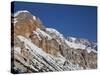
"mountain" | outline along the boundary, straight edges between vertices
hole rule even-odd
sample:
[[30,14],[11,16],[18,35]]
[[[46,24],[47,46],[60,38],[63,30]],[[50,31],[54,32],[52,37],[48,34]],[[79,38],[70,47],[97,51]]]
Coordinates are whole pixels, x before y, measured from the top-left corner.
[[26,10],[22,10],[24,11],[19,11],[13,15],[12,16],[11,20],[12,24],[11,47],[12,51],[11,55],[11,63],[12,61],[11,68],[11,72],[14,73],[24,73],[41,72],[46,72],[63,71],[75,70],[92,69],[96,69],[97,67],[97,44],[86,39],[77,38],[73,37],[64,37],[64,35],[60,33],[60,32],[55,29],[51,28],[46,28],[43,24],[41,20],[37,17],[33,15],[28,11]]

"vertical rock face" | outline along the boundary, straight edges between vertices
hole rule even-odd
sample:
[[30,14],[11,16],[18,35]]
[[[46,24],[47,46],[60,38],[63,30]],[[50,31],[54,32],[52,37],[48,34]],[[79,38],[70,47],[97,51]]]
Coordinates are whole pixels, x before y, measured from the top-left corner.
[[15,22],[14,26],[15,24],[14,31],[17,35],[22,35],[26,37],[29,37],[32,33],[35,29],[36,31],[36,28],[42,28],[42,24],[39,19],[40,18],[38,18],[34,16],[32,16],[32,14],[30,12],[26,11],[20,12],[20,11],[16,13],[14,17],[14,20],[13,21]]
[[14,31],[11,32],[13,32],[12,35],[14,34],[13,42],[12,49],[12,72],[14,73],[18,73],[35,72],[45,72],[58,71],[73,70],[90,69],[96,69],[97,67],[97,47],[96,43],[91,42],[85,39],[76,38],[72,37],[68,37],[66,38],[60,33],[56,30],[52,28],[48,28],[44,27],[41,21],[38,17],[32,15],[30,12],[26,11],[18,11],[12,18],[12,22],[14,26]]

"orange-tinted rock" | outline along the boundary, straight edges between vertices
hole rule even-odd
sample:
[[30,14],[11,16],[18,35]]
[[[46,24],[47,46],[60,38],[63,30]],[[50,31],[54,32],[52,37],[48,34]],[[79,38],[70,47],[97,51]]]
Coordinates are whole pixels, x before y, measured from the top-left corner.
[[[15,17],[13,18],[17,20],[17,21],[14,25],[14,31],[17,35],[21,35],[27,37],[29,37],[32,33],[32,32],[36,30],[36,28],[40,28],[42,25],[42,24],[38,17],[35,18],[37,19],[34,19],[31,13],[27,12],[23,12],[21,13]],[[34,15],[34,17],[35,17],[35,16]]]

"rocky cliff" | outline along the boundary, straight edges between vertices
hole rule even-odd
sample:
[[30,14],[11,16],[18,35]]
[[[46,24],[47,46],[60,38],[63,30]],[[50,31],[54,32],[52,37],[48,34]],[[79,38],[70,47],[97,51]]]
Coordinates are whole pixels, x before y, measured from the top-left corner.
[[23,73],[40,72],[45,72],[62,71],[75,70],[92,69],[96,69],[97,67],[97,44],[88,40],[79,38],[71,37],[64,37],[63,34],[62,34],[55,29],[51,28],[46,28],[43,24],[39,17],[34,16],[29,12],[25,10],[26,11],[18,11],[16,14],[12,15],[12,42],[11,40],[12,47],[11,45],[12,51],[12,56],[11,60],[12,64],[11,67],[11,71],[14,73]]

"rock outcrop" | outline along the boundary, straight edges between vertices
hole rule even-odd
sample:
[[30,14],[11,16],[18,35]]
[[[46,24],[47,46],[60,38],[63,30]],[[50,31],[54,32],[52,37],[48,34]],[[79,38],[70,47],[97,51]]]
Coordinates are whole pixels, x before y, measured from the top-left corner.
[[14,39],[10,42],[12,42],[12,61],[11,71],[14,73],[24,73],[41,72],[45,72],[62,71],[74,70],[89,69],[96,69],[97,67],[97,47],[96,43],[91,42],[85,39],[82,39],[70,37],[65,38],[63,35],[56,30],[52,28],[46,28],[38,17],[32,15],[30,12],[26,11],[18,11],[12,18],[12,24],[14,28],[14,30],[12,30],[12,39]]

